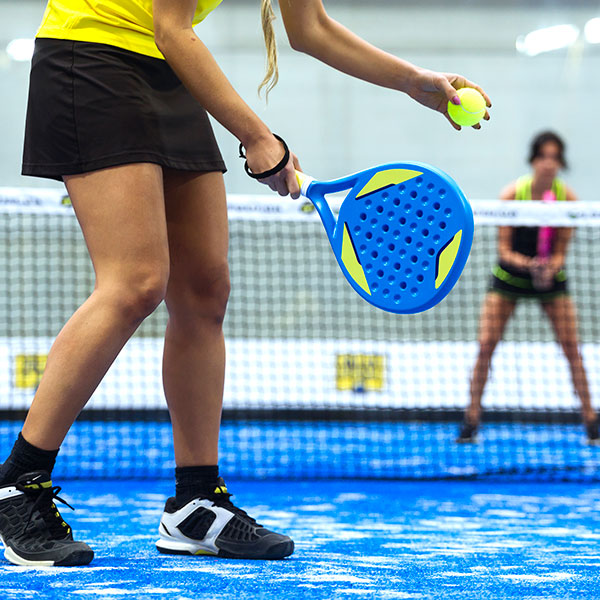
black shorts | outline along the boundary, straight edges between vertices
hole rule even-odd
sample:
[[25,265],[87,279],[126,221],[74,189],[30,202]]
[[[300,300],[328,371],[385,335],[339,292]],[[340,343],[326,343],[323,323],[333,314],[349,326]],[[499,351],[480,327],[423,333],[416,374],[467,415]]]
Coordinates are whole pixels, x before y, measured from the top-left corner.
[[83,173],[107,167],[131,163],[148,162],[180,170],[204,172],[226,170],[206,111],[198,104],[165,61],[104,44],[37,38],[32,62],[24,147],[22,174],[61,180],[63,175]]
[[498,293],[510,299],[533,299],[542,302],[548,302],[559,296],[569,294],[568,289],[566,276],[564,271],[560,271],[556,274],[551,287],[547,290],[541,291],[534,287],[531,276],[525,273],[519,273],[513,272],[503,265],[496,265],[493,269],[488,290]]

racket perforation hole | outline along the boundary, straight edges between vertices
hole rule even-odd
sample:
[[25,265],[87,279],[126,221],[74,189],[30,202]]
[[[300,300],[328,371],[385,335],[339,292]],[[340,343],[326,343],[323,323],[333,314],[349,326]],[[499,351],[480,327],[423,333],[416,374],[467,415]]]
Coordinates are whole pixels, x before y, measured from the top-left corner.
[[423,246],[423,242],[418,242],[416,245],[416,247],[418,251],[422,250]]
[[361,230],[361,227],[358,225],[354,227],[354,233],[356,234],[360,234]]
[[359,217],[361,221],[366,221],[367,217],[368,216],[364,213],[360,213]]
[[375,250],[371,252],[371,254],[372,258],[376,259],[378,256],[378,252]]
[[400,237],[400,231],[398,230],[394,230],[392,234],[396,239]]
[[407,220],[406,219],[405,217],[400,217],[399,221],[401,225],[405,225]]
[[417,277],[417,281],[421,283],[424,281],[424,276],[421,274],[420,273]]
[[434,184],[433,183],[429,183],[427,186],[427,190],[430,192],[432,192],[435,188]]
[[368,263],[365,267],[365,269],[368,273],[369,272],[371,271],[373,267],[372,264]]
[[447,225],[443,220],[441,223],[440,221],[439,228],[442,230],[446,229]]
[[386,288],[387,289],[384,289],[382,293],[384,297],[388,297],[390,293],[390,290]]
[[401,296],[397,294],[395,295],[394,296],[394,301],[397,305],[400,302],[401,298]]
[[418,261],[418,257],[414,255],[410,257],[410,259],[413,264],[416,264]]
[[417,224],[415,223],[411,223],[410,226],[411,231],[415,232],[417,228]]
[[416,191],[414,190],[410,192],[410,194],[411,198],[416,199],[418,195]]
[[432,238],[434,243],[437,244],[440,242],[440,236],[436,234],[436,235],[432,236],[434,237]]
[[435,202],[433,205],[434,210],[437,211],[441,208],[441,206],[439,202]]
[[372,232],[371,232],[367,232],[365,235],[366,238],[370,240],[371,238],[372,240],[373,234]]
[[404,290],[407,288],[407,283],[403,281],[403,282],[400,283],[400,287],[403,291]]
[[383,192],[382,197],[385,200],[387,200],[389,196],[389,194],[387,192]]
[[435,254],[435,250],[433,248],[429,248],[428,250],[428,254],[431,256],[434,256]]
[[376,243],[379,247],[380,246],[383,244],[383,238],[380,237],[376,239]]
[[359,248],[361,253],[364,253],[365,252],[367,247],[366,246],[365,244],[361,244]]
[[377,271],[377,275],[379,278],[383,278],[384,274],[383,269],[382,271],[381,269]]
[[396,197],[396,198],[393,199],[393,203],[397,208],[400,204],[400,199]]
[[400,263],[394,263],[395,264],[393,266],[394,270],[398,271],[402,268],[401,267]]
[[428,270],[429,268],[429,262],[427,261],[423,261],[422,266],[423,270]]
[[411,211],[412,207],[413,206],[409,203],[406,203],[403,208],[404,208],[405,212],[408,213]]
[[375,291],[379,288],[379,284],[376,282],[374,282],[371,287],[373,291]]
[[399,254],[400,258],[404,258],[406,255],[406,251],[405,249],[401,249],[399,252]]
[[403,184],[400,184],[398,189],[399,189],[400,194],[403,194],[405,192],[406,188],[407,187]]
[[418,292],[417,288],[412,288],[410,291],[411,295],[414,297],[416,296]]
[[422,185],[423,182],[423,178],[421,177],[417,177],[415,181],[417,185],[418,186]]
[[421,198],[421,202],[423,206],[427,206],[429,200],[428,196],[424,196]]
[[379,205],[376,208],[376,212],[380,214],[382,214],[384,209],[383,210],[383,206]]
[[371,226],[375,227],[378,223],[378,219],[376,218],[372,218],[370,222]]
[[412,268],[409,267],[405,269],[405,273],[407,277],[411,277],[413,270],[412,272]]
[[429,230],[427,229],[423,229],[422,232],[423,237],[427,238],[429,235]]
[[450,217],[452,213],[452,210],[450,208],[446,208],[444,212],[444,213],[446,217]]
[[396,215],[397,214],[393,211],[389,211],[387,214],[387,216],[390,221],[394,219]]
[[438,193],[440,197],[440,198],[444,198],[446,194],[446,190],[443,188],[441,188]]
[[392,252],[395,250],[395,244],[391,243],[388,246],[389,251]]
[[389,225],[385,224],[382,226],[382,230],[386,233],[388,232],[390,228]]
[[383,265],[386,266],[389,262],[389,258],[388,256],[384,256],[382,259]]
[[406,236],[408,237],[405,237],[405,243],[408,245],[412,243],[412,238],[410,236]]
[[388,278],[388,283],[393,284],[395,282],[396,278],[394,275],[390,275]]

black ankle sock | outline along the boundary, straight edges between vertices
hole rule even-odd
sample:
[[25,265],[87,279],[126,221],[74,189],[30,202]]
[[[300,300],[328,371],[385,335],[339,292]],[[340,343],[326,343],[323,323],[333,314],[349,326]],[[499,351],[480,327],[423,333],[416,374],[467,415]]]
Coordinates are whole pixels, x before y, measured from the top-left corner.
[[38,448],[27,442],[20,432],[8,459],[0,467],[0,485],[15,483],[17,479],[20,475],[34,471],[46,471],[51,474],[59,449],[49,451]]
[[186,503],[194,497],[204,493],[208,493],[213,491],[212,489],[218,478],[219,474],[219,470],[217,465],[213,466],[209,466],[176,467],[175,471],[176,487],[176,498],[179,504]]

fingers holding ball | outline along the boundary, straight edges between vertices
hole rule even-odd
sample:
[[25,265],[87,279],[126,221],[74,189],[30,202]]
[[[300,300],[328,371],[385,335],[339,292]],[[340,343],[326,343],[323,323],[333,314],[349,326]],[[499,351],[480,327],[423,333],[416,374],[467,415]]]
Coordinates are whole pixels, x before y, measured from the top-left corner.
[[462,102],[458,105],[448,102],[448,113],[453,122],[461,126],[472,126],[477,125],[486,113],[486,101],[481,93],[473,88],[466,87],[458,89],[456,93]]

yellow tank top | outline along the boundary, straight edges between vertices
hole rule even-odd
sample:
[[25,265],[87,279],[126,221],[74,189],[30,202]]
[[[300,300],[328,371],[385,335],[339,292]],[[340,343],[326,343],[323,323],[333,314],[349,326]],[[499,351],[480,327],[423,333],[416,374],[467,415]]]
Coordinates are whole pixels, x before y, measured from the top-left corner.
[[[532,188],[533,176],[529,174],[519,177],[516,182],[515,200],[520,200],[527,201],[532,200]],[[554,194],[557,201],[563,201],[567,199],[566,188],[566,184],[560,178],[555,178],[553,181],[551,190]]]
[[[152,10],[152,0],[48,0],[41,27],[38,31],[36,37],[92,42],[107,44],[156,58],[164,58],[154,42],[154,34]],[[193,21],[194,26],[204,19],[223,0],[199,0],[196,9]]]

